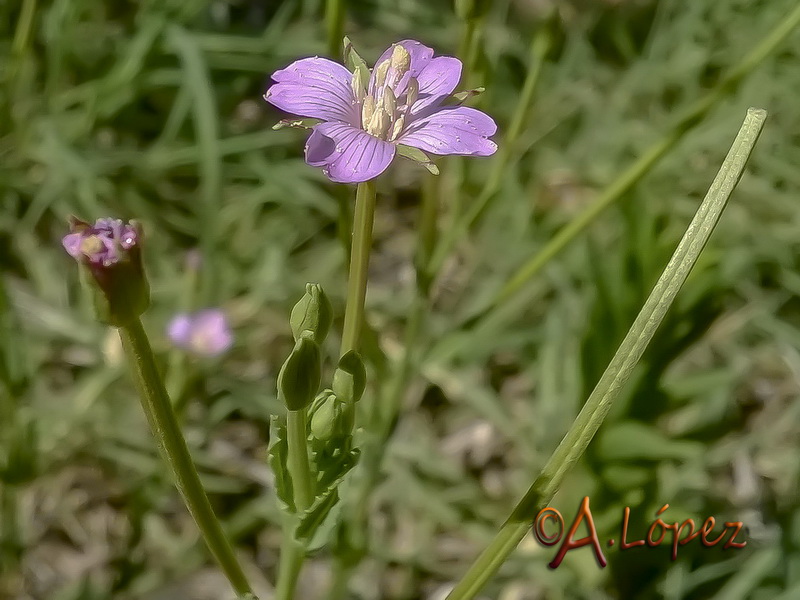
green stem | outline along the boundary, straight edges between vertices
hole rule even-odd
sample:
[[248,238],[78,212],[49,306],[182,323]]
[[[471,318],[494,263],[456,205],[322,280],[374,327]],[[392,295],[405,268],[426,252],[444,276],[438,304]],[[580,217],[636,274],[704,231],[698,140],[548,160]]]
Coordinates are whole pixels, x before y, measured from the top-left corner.
[[281,548],[280,557],[275,595],[275,600],[292,600],[294,596],[297,583],[304,560],[305,556],[305,548],[295,541],[293,536],[294,524],[292,520],[288,519],[284,527],[283,543]]
[[345,17],[344,4],[344,0],[327,0],[326,5],[326,12],[325,16],[327,29],[329,55],[332,57],[338,57],[341,53],[342,42],[344,37],[344,23]]
[[375,180],[360,183],[357,188],[355,210],[346,306],[340,355],[341,356],[352,350],[358,350],[360,335],[364,320],[364,308],[366,293],[368,269],[372,239],[376,198],[376,189]]
[[118,329],[132,374],[139,392],[142,406],[153,433],[166,461],[174,474],[177,486],[206,543],[230,582],[236,593],[242,596],[251,592],[251,588],[205,492],[178,424],[165,388],[157,369],[150,343],[139,319],[135,317]]
[[[350,527],[359,532],[364,532],[367,528],[369,498],[378,481],[392,424],[398,413],[411,373],[413,362],[412,350],[416,348],[428,304],[429,281],[425,279],[426,268],[435,239],[438,202],[436,194],[436,179],[431,177],[426,180],[423,190],[418,227],[419,235],[415,258],[417,277],[417,289],[405,328],[404,353],[392,379],[388,385],[388,395],[374,400],[369,413],[361,467],[363,478],[358,481],[359,485],[354,492],[355,499],[349,519]],[[350,557],[347,561],[337,557],[334,573],[334,578],[328,598],[334,600],[345,597],[349,579],[355,567]]]
[[287,465],[292,483],[294,499],[297,513],[299,514],[306,510],[313,502],[313,486],[307,446],[308,431],[307,420],[307,408],[294,411],[289,410],[287,414],[287,440],[288,450]]
[[800,23],[800,5],[797,6],[770,34],[721,80],[714,90],[699,100],[676,122],[671,131],[609,185],[591,205],[560,231],[509,280],[495,296],[484,313],[474,318],[480,318],[505,302],[519,290],[574,239],[588,227],[604,210],[616,202],[647,174],[687,133],[695,128],[718,102],[732,92],[740,82],[778,46]]
[[33,22],[36,9],[36,0],[23,0],[22,6],[17,23],[12,44],[12,53],[18,57],[24,54],[29,42],[33,28]]
[[665,269],[608,366],[569,430],[541,472],[488,547],[478,558],[461,581],[448,596],[446,600],[469,600],[474,598],[526,534],[537,510],[547,505],[558,490],[565,476],[580,459],[620,393],[701,253],[743,172],[766,118],[766,111],[751,108],[717,176]]
[[455,244],[478,218],[498,190],[507,165],[514,154],[514,146],[522,131],[526,118],[530,113],[530,108],[545,58],[550,48],[552,41],[548,31],[543,28],[533,38],[530,46],[529,59],[530,68],[528,72],[508,129],[493,161],[491,170],[477,198],[463,217],[458,219],[448,231],[437,248],[428,268],[428,277],[434,279]]
[[[314,494],[312,476],[307,446],[308,430],[307,408],[295,411],[287,410],[287,443],[288,449],[287,466],[292,483],[296,515],[301,515],[313,502]],[[292,600],[305,557],[305,547],[296,540],[294,536],[296,517],[287,515],[283,528],[283,540],[280,557],[276,593],[276,600]]]

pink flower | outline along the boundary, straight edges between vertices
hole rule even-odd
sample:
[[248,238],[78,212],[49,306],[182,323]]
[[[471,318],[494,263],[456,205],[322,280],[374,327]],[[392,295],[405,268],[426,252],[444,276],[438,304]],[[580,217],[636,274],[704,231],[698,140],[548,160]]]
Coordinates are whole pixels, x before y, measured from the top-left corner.
[[333,182],[356,183],[375,178],[387,169],[395,156],[398,145],[410,146],[432,154],[486,156],[493,154],[498,147],[489,137],[497,131],[496,123],[486,114],[473,108],[443,104],[454,91],[460,79],[462,64],[457,58],[445,56],[434,57],[432,49],[415,40],[404,40],[393,45],[383,53],[368,76],[357,69],[352,73],[344,66],[328,59],[316,57],[299,59],[271,76],[276,83],[267,90],[264,99],[288,113],[323,120],[314,126],[305,148],[306,163],[320,167]]
[[168,336],[176,346],[201,356],[216,356],[222,354],[232,346],[233,338],[227,319],[223,311],[219,309],[205,309],[192,314],[182,313],[175,316],[169,324],[167,330]]
[[72,223],[71,232],[62,238],[62,244],[67,252],[74,258],[79,259],[84,257],[93,265],[108,267],[121,261],[127,252],[137,244],[138,234],[133,225],[124,223],[121,219],[101,218],[96,220],[95,225],[74,219]]

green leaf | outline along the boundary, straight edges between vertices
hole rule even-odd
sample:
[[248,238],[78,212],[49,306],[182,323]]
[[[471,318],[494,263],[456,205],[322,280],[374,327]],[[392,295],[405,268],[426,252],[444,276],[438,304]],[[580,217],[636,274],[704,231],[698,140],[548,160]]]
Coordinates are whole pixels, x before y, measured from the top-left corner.
[[287,513],[294,513],[296,509],[294,504],[292,485],[287,465],[288,449],[286,426],[285,419],[278,416],[272,416],[270,420],[270,440],[268,448],[268,461],[275,479],[276,494],[280,508]]
[[434,175],[439,175],[439,169],[422,150],[414,147],[401,144],[397,144],[397,150],[398,154],[403,157],[411,160],[421,165]]
[[339,500],[338,488],[346,475],[357,464],[361,451],[352,448],[352,436],[348,435],[322,442],[312,443],[312,451],[317,472],[317,490],[315,498],[311,506],[300,516],[295,531],[295,538],[305,544],[309,543],[322,528],[326,531],[331,531],[337,519],[331,513],[332,509],[336,506]]

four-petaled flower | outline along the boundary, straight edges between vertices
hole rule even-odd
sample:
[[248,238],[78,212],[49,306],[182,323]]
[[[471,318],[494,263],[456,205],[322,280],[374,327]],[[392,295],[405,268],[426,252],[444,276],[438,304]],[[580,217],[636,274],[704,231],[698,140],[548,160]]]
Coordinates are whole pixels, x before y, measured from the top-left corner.
[[217,356],[230,348],[233,342],[233,337],[226,317],[223,311],[219,309],[205,309],[192,314],[183,313],[179,314],[172,319],[167,328],[168,336],[177,347],[202,356]]
[[433,50],[414,40],[404,40],[393,45],[382,54],[367,78],[357,69],[352,73],[343,65],[318,57],[300,59],[273,74],[274,83],[265,94],[265,100],[291,114],[324,121],[314,126],[305,148],[306,163],[321,168],[332,181],[342,183],[364,182],[381,174],[393,160],[399,144],[439,155],[489,156],[497,150],[496,144],[488,138],[496,132],[496,125],[491,117],[473,108],[442,104],[455,90],[461,76],[462,64],[456,57],[433,56]]

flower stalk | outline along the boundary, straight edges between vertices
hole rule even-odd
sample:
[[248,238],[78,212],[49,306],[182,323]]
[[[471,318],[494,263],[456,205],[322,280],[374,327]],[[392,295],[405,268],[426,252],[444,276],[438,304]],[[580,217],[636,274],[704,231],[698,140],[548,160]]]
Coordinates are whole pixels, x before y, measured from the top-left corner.
[[206,543],[234,589],[241,596],[252,594],[252,590],[205,492],[172,408],[170,400],[157,369],[149,341],[139,318],[135,317],[119,326],[119,333],[146,417],[164,458],[173,472],[177,486]]
[[313,486],[307,446],[308,428],[307,407],[296,410],[287,410],[287,435],[288,453],[287,464],[292,482],[296,509],[298,514],[306,510],[313,501]]
[[72,217],[69,232],[62,240],[63,247],[78,263],[84,281],[91,291],[97,318],[117,328],[146,418],[162,455],[173,473],[177,487],[208,546],[238,596],[252,598],[252,590],[205,492],[179,425],[164,383],[159,373],[149,340],[139,318],[150,303],[149,286],[143,266],[140,245],[143,237],[141,227],[136,222],[126,223],[118,219],[100,218],[93,225]]
[[547,505],[558,491],[565,476],[580,459],[631,375],[641,357],[704,248],[744,170],[747,161],[761,132],[766,116],[764,110],[750,109],[744,122],[717,176],[665,269],[608,366],[565,436],[525,495],[520,501],[488,547],[481,553],[463,578],[447,597],[447,600],[471,600],[477,595],[492,575],[496,572],[526,534],[537,511]]
[[340,355],[344,355],[350,351],[357,351],[364,320],[366,291],[369,261],[372,241],[376,200],[376,185],[374,179],[359,184],[357,188],[354,219],[346,304]]

